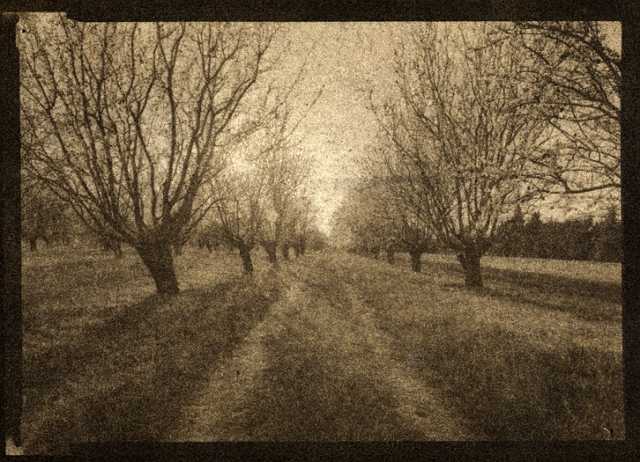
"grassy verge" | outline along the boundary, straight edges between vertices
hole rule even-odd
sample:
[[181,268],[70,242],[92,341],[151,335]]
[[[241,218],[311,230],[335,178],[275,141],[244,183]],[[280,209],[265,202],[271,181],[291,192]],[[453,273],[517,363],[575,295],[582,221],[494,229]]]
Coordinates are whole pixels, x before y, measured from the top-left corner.
[[153,294],[153,284],[136,256],[129,252],[120,260],[98,252],[59,255],[45,253],[25,257],[23,275],[24,357],[26,402],[23,425],[26,453],[57,453],[67,451],[72,443],[96,441],[152,441],[170,438],[182,406],[206,381],[207,372],[216,367],[263,317],[280,293],[280,283],[276,275],[258,265],[255,278],[249,279],[240,276],[241,266],[234,255],[202,255],[194,251],[177,258],[176,267],[183,291],[180,295],[164,299]]
[[[480,291],[468,290],[461,286],[462,277],[459,270],[440,256],[426,259],[422,274],[412,274],[405,265],[394,267],[380,261],[345,255],[338,258],[317,262],[355,286],[366,303],[375,309],[377,327],[389,332],[394,339],[397,358],[412,366],[427,383],[443,390],[480,439],[497,440],[539,439],[547,440],[623,438],[623,380],[621,350],[621,309],[618,286],[575,270],[571,281],[556,272],[539,270],[530,274],[513,274],[507,267],[485,270],[486,288]],[[328,267],[337,263],[338,270]],[[605,283],[605,294],[599,293]],[[604,428],[614,429],[612,434]]]

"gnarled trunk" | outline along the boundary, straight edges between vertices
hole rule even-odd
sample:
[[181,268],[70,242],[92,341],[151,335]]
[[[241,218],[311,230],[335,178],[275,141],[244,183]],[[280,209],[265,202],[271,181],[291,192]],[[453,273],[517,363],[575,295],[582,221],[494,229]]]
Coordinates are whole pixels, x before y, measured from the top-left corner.
[[391,249],[387,249],[386,251],[387,255],[387,259],[389,264],[394,265],[395,263],[395,251]]
[[483,281],[481,271],[480,260],[482,256],[482,252],[478,250],[476,246],[471,245],[464,248],[463,251],[458,254],[457,257],[463,268],[465,275],[465,285],[468,287],[483,287]]
[[275,242],[269,242],[262,245],[265,249],[269,263],[273,264],[273,265],[277,264],[277,243]]
[[410,254],[412,271],[417,272],[421,272],[421,255],[424,253],[420,251],[411,251]]
[[170,244],[167,242],[152,242],[140,243],[135,246],[136,250],[150,273],[155,283],[158,294],[179,294],[179,287],[173,264],[173,258]]
[[244,272],[245,274],[249,275],[253,274],[253,266],[250,251],[251,253],[251,247],[247,246],[244,246],[239,249],[240,256],[242,260]]
[[123,253],[120,241],[115,241],[112,245],[112,249],[114,253],[116,259],[118,259],[122,258],[123,254]]

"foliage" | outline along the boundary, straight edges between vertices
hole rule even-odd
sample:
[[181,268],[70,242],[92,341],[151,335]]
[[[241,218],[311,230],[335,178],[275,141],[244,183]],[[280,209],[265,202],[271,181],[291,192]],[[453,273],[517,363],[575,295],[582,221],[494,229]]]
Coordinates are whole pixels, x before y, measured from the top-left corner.
[[622,230],[621,223],[617,216],[617,208],[611,207],[605,219],[599,222],[594,222],[592,218],[572,219],[561,222],[554,221],[542,222],[538,213],[534,213],[526,222],[521,214],[517,214],[499,227],[495,241],[490,253],[498,256],[577,260],[585,260],[611,262],[622,262]]

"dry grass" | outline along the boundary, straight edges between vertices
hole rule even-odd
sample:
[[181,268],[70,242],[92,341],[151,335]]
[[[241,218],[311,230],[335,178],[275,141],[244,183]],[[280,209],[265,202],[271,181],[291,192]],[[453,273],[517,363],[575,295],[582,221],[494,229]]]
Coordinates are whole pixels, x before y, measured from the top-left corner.
[[338,441],[459,440],[466,436],[459,421],[451,414],[451,410],[433,389],[425,388],[409,369],[391,358],[390,338],[374,326],[370,308],[364,307],[345,284],[327,272],[317,273],[313,265],[296,268],[295,282],[276,314],[283,319],[284,328],[266,336],[263,341],[267,365],[255,390],[246,413],[245,431],[249,440],[284,441]]
[[496,267],[485,270],[485,290],[469,290],[461,286],[462,275],[449,256],[426,256],[422,274],[411,273],[406,263],[393,267],[381,261],[343,255],[339,260],[342,278],[354,284],[376,313],[378,327],[395,337],[397,355],[419,371],[425,381],[442,389],[467,420],[473,423],[473,431],[482,439],[494,440],[533,439],[607,439],[611,436],[605,428],[613,428],[613,439],[623,438],[623,411],[620,282],[607,282],[600,272],[591,270],[590,265],[576,265],[571,280],[559,275],[555,262],[548,262],[550,268],[542,268],[545,262],[517,262],[539,271],[515,275],[509,267],[513,262],[492,261]]
[[[611,283],[621,283],[621,263],[616,263],[585,261],[544,259],[534,258],[508,258],[493,256],[484,256],[481,261],[483,268],[517,271],[524,273],[559,276],[571,279],[584,279],[592,282]],[[422,256],[424,264],[435,263],[446,263],[459,265],[454,254],[427,254]],[[408,263],[408,256],[403,257]]]
[[[464,289],[459,266],[451,256],[426,256],[422,274],[411,273],[407,260],[395,265],[344,254],[310,255],[285,267],[297,274],[285,277],[281,271],[272,271],[262,256],[255,257],[256,275],[245,279],[238,256],[223,252],[210,255],[191,248],[175,260],[182,294],[164,299],[154,295],[153,281],[130,248],[120,261],[98,251],[64,252],[53,248],[33,255],[25,252],[23,263],[24,360],[26,401],[23,427],[26,453],[63,452],[73,443],[88,441],[159,441],[190,437],[180,416],[209,383],[212,374],[240,352],[257,325],[266,323],[285,288],[297,280],[305,289],[287,304],[292,312],[277,319],[283,332],[264,338],[264,365],[239,430],[250,439],[269,439],[287,433],[299,439],[402,439],[421,438],[400,411],[398,385],[410,383],[392,371],[410,371],[412,389],[434,390],[472,439],[610,439],[605,427],[613,429],[613,439],[623,438],[620,280],[615,278],[620,266],[574,262],[515,261],[496,258],[483,260],[486,287],[481,291]],[[399,410],[378,415],[378,425],[367,427],[347,422],[373,421],[382,409]],[[308,311],[303,316],[297,311],[302,299]]]
[[154,295],[153,283],[136,256],[129,250],[120,261],[109,255],[90,251],[60,255],[54,250],[36,255],[25,255],[23,266],[24,362],[26,400],[24,414],[25,454],[67,452],[71,444],[95,441],[154,441],[167,439],[175,429],[182,407],[206,380],[206,372],[223,360],[262,317],[277,298],[280,289],[278,279],[259,261],[255,278],[242,278],[240,260],[231,254],[200,255],[195,252],[177,258],[176,267],[183,291],[180,295],[164,299]]

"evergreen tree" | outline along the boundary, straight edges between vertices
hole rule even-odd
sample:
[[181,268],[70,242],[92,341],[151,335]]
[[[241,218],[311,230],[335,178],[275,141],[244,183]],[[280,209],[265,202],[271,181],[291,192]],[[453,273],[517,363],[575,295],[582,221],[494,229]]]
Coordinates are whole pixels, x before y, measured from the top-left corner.
[[608,211],[607,215],[603,221],[596,225],[594,233],[594,241],[592,259],[597,261],[614,262],[622,262],[622,229],[621,222],[618,218],[617,213],[617,207],[611,206]]

